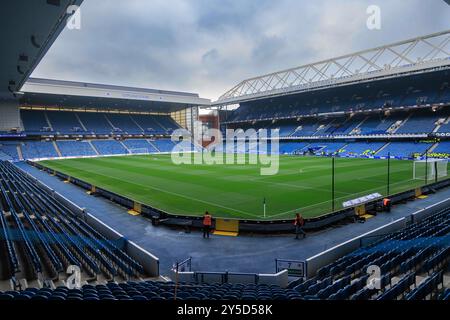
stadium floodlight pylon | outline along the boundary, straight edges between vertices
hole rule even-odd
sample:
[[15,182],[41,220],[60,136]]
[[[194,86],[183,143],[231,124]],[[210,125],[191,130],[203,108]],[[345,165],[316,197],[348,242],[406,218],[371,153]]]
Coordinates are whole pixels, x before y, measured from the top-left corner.
[[429,158],[425,160],[418,160],[414,161],[413,168],[413,180],[424,180],[433,181],[436,179],[440,179],[448,176],[448,159],[439,159]]
[[344,84],[368,81],[374,78],[385,78],[421,72],[428,69],[450,68],[450,30],[415,38],[345,55],[339,57],[305,65],[244,80],[221,96],[212,106],[224,106],[237,104],[241,102],[263,98],[303,92],[311,90]]

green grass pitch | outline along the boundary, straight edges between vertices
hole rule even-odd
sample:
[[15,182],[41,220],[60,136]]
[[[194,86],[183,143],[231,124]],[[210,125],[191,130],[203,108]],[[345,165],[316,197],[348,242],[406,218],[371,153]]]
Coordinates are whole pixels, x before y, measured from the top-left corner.
[[[202,215],[206,209],[216,217],[264,220],[263,211],[263,199],[266,198],[266,220],[293,218],[296,212],[300,212],[306,217],[317,217],[331,212],[331,158],[285,156],[281,156],[279,174],[272,176],[260,176],[260,165],[176,165],[172,163],[170,155],[135,156],[73,159],[42,161],[41,164],[99,187],[173,214],[195,216]],[[387,173],[387,160],[336,158],[335,185],[336,209],[342,208],[342,202],[377,192],[386,195]],[[391,160],[391,193],[405,191],[421,185],[423,181],[413,179],[413,161]]]

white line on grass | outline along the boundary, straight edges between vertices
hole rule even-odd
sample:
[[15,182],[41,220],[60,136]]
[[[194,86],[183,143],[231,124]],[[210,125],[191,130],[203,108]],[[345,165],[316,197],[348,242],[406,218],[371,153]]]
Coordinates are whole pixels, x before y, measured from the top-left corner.
[[[242,214],[256,218],[261,218],[261,216],[252,214],[247,212],[232,208],[221,205],[207,201],[198,199],[188,196],[184,195],[174,192],[155,187],[153,186],[140,184],[135,182],[127,181],[125,182],[128,183],[139,186],[146,188],[145,187],[159,191],[181,197],[189,200],[193,200],[214,206],[220,207],[224,209],[233,211],[229,213],[235,212],[242,213]],[[98,171],[92,171],[83,169],[79,169],[77,170],[81,170],[99,175],[121,181],[124,181],[120,179],[112,177],[108,175],[99,173]]]
[[[271,218],[294,212],[303,209],[305,209],[321,205],[327,203],[331,202],[333,200],[329,200],[307,206],[291,210],[277,214],[268,216],[268,218]],[[359,194],[363,192],[368,192],[376,190],[382,188],[383,186],[379,187],[378,187],[371,189],[365,190],[359,193],[355,193],[358,194]],[[396,183],[392,183],[391,186],[394,185],[411,181],[415,180],[414,179],[410,179],[410,180],[401,181]],[[346,198],[347,197],[337,197],[339,198],[335,198],[335,200],[338,200]]]

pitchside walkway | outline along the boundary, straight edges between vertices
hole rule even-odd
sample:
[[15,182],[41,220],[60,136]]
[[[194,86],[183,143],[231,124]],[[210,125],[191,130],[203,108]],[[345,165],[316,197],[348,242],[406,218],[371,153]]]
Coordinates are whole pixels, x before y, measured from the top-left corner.
[[450,197],[450,189],[446,189],[426,199],[414,201],[401,206],[396,206],[391,213],[379,215],[363,224],[349,224],[324,230],[310,235],[304,240],[294,240],[292,235],[223,237],[215,236],[208,240],[204,240],[199,232],[186,233],[164,227],[153,227],[150,221],[142,217],[129,215],[125,209],[103,198],[90,196],[82,189],[62,181],[25,163],[21,163],[17,165],[25,170],[67,198],[80,206],[131,240],[160,258],[161,275],[167,274],[174,262],[183,260],[191,256],[194,271],[223,271],[269,273],[275,272],[275,258],[288,259],[305,259],[343,242],[397,219],[410,214],[415,211]]

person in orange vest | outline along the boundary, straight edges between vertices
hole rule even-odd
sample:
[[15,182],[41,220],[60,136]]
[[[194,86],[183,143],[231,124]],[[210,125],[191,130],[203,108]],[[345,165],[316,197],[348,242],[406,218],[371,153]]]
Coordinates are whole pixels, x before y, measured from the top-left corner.
[[388,211],[386,212],[391,212],[391,200],[388,198],[384,198],[383,200],[383,204],[384,210]]
[[208,213],[210,212],[206,211],[203,218],[203,238],[209,238],[210,236],[210,231],[212,224],[212,216]]
[[304,239],[306,236],[306,234],[303,229],[304,223],[305,223],[303,218],[301,214],[299,213],[297,213],[294,222],[295,228],[295,232],[296,236],[295,239],[299,240],[299,234],[302,234]]

